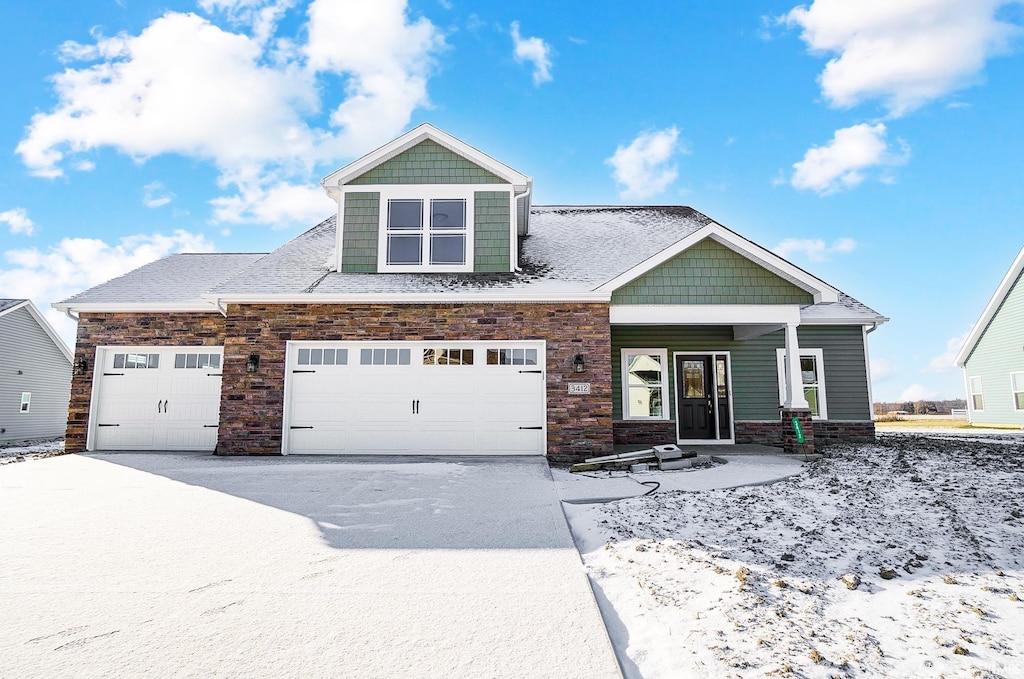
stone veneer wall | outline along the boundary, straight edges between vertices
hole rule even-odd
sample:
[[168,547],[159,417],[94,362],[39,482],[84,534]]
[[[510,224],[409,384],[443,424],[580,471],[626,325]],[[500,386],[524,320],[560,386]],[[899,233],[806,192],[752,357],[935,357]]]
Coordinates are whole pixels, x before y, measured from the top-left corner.
[[657,445],[674,443],[678,440],[675,421],[616,420],[613,424],[615,445]]
[[[548,458],[557,464],[612,452],[610,329],[607,304],[548,303],[534,304],[298,305],[229,305],[226,323],[218,454],[279,454],[281,450],[286,342],[290,340],[355,341],[376,340],[404,341],[443,340],[546,340],[547,352],[547,414]],[[591,395],[568,395],[568,381],[591,383]],[[246,357],[255,352],[261,359],[257,373],[245,373]],[[586,373],[574,374],[572,364],[575,354],[582,353],[586,361]]]
[[874,421],[840,421],[831,420],[827,421],[817,421],[813,422],[815,441],[819,445],[837,442],[848,442],[867,443],[874,442],[876,433]]
[[97,346],[128,346],[141,345],[164,346],[220,346],[224,341],[225,318],[218,313],[82,313],[79,319],[74,361],[85,358],[89,365],[84,375],[73,375],[65,447],[66,452],[82,452],[86,450],[90,403]]

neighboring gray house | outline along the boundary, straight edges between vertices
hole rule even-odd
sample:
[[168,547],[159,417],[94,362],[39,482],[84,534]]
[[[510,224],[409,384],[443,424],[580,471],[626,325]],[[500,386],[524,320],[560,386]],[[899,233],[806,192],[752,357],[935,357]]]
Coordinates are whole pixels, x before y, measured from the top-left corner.
[[72,353],[30,300],[21,299],[0,299],[0,441],[63,436],[66,428],[72,371]]
[[954,361],[964,372],[969,418],[972,423],[1024,425],[1024,281],[1024,248],[1021,249]]
[[337,213],[269,254],[178,254],[151,264],[54,305],[79,321],[76,366],[65,450],[205,450],[225,454],[544,454],[561,463],[612,452],[614,445],[680,442],[688,445],[766,443],[809,453],[817,442],[873,439],[867,337],[886,318],[843,292],[688,206],[533,206],[533,179],[426,123],[322,179],[322,187],[337,203]]

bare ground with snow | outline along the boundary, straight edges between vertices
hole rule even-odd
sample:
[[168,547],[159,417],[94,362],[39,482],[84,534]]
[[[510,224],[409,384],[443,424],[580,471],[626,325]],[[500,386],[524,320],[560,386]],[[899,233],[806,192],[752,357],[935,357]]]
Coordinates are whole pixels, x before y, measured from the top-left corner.
[[627,677],[751,677],[774,676],[837,677],[1023,677],[1024,671],[1024,446],[1019,438],[992,441],[888,436],[875,445],[833,447],[830,456],[809,466],[804,474],[771,485],[711,491],[661,493],[600,505],[565,507]]

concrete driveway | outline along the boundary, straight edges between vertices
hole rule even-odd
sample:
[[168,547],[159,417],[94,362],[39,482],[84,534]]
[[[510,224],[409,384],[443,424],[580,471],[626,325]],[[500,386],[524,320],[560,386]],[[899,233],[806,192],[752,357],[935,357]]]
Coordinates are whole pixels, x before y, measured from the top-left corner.
[[564,519],[544,459],[382,461],[314,458],[217,458],[207,455],[151,454],[67,455],[0,467],[0,596],[0,676],[39,677],[245,676],[250,677],[619,677],[619,670],[585,574]]

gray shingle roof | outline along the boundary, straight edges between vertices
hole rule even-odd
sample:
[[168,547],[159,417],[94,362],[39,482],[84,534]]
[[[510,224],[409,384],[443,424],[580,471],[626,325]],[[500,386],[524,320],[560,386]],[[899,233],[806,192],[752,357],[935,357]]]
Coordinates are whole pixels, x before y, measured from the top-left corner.
[[[170,302],[199,301],[202,293],[220,297],[251,295],[308,295],[312,303],[318,295],[447,293],[497,291],[526,294],[568,294],[589,292],[634,267],[713,221],[693,208],[678,206],[533,206],[530,233],[521,241],[522,272],[494,274],[456,274],[344,273],[331,271],[335,257],[336,217],[329,218],[269,254],[199,255],[173,255],[66,300],[79,303]],[[842,292],[838,302],[812,305],[801,312],[805,320],[824,322],[834,319],[863,318],[866,323],[884,319],[878,313]]]
[[202,303],[201,295],[221,281],[264,256],[262,253],[213,253],[191,254],[182,253],[171,255],[68,298],[61,304],[74,303],[81,304],[104,303],[152,303],[156,304],[193,303]]
[[26,301],[25,299],[0,299],[0,312],[2,312],[12,308]]
[[310,292],[314,294],[376,293],[381,294],[426,293],[497,289],[544,293],[561,293],[590,291],[640,263],[710,222],[710,218],[688,207],[535,206],[532,211],[530,234],[523,239],[521,256],[523,272],[514,274],[376,274],[330,272],[335,246],[336,219],[330,218],[219,285],[210,292],[217,295]]

